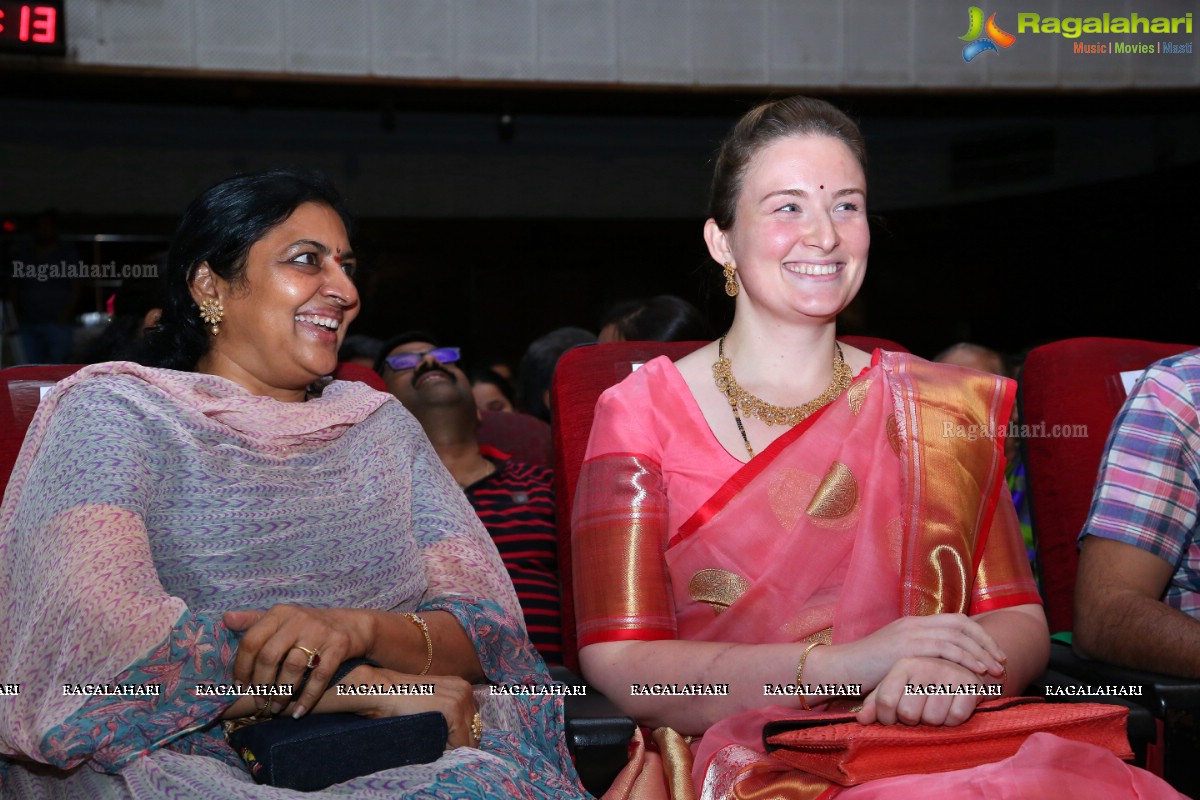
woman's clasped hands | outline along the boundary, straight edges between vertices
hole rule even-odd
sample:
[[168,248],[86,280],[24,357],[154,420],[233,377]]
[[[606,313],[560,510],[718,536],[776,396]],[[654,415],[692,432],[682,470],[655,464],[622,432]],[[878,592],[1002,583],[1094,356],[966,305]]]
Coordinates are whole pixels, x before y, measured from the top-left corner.
[[298,719],[314,709],[320,712],[352,712],[371,718],[409,715],[434,710],[445,715],[449,730],[448,748],[478,746],[478,708],[469,682],[457,676],[414,675],[363,663],[343,678],[339,685],[354,687],[433,686],[432,691],[355,691],[327,692],[340,664],[347,659],[367,656],[372,646],[371,616],[353,609],[324,609],[278,604],[267,611],[241,610],[224,613],[223,620],[229,629],[242,634],[234,662],[233,679],[237,685],[298,686],[307,671],[308,675],[300,695],[291,701],[273,700],[269,707],[272,714],[286,713]]
[[[890,623],[872,634],[856,641],[818,650],[829,650],[820,669],[824,682],[861,683],[867,695],[857,718],[861,723],[956,725],[968,719],[983,695],[968,688],[1001,683],[1006,675],[1006,655],[981,625],[963,613],[903,617]],[[930,685],[962,691],[955,694],[929,689]]]
[[[292,715],[298,718],[314,707],[326,689],[341,662],[349,658],[366,656],[370,645],[367,619],[358,617],[353,609],[322,609],[278,604],[265,612],[252,610],[231,611],[222,616],[229,630],[242,633],[234,663],[233,678],[236,684],[297,686],[307,670],[312,669],[303,690],[293,706]],[[271,711],[275,715],[282,711],[281,702],[273,701]]]

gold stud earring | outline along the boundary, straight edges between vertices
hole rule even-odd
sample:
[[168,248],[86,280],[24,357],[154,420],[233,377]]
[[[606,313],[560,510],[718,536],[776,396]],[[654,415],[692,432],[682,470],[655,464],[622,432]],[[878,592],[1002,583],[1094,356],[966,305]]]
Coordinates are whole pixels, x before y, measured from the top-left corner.
[[211,331],[214,336],[219,335],[219,324],[223,321],[224,313],[224,309],[222,304],[214,298],[208,298],[199,304],[201,318],[205,324],[211,326]]
[[725,279],[725,291],[728,296],[733,297],[737,296],[740,290],[740,286],[736,278],[736,268],[732,263],[727,261],[723,267],[723,271]]

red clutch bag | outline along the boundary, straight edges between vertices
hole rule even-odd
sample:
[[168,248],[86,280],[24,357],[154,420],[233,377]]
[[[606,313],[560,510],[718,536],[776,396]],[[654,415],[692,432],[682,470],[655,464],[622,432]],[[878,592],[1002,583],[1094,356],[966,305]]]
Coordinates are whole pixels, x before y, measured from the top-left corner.
[[881,778],[906,774],[950,771],[998,761],[1014,755],[1028,736],[1041,731],[1104,748],[1125,761],[1133,756],[1126,733],[1127,707],[1097,703],[1046,703],[1040,698],[1003,698],[981,702],[970,719],[956,727],[924,725],[862,725],[849,716],[774,721],[764,726],[764,743],[773,756],[796,768],[846,787]]

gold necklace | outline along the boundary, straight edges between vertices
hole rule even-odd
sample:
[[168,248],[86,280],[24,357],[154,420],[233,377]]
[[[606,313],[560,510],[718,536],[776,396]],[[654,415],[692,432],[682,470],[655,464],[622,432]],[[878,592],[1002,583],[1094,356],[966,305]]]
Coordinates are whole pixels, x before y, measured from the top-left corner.
[[751,459],[756,455],[749,442],[742,420],[742,416],[759,419],[769,426],[782,424],[793,427],[825,406],[832,402],[848,388],[852,381],[851,369],[845,364],[840,346],[835,341],[835,351],[833,359],[833,377],[830,384],[820,396],[799,406],[789,407],[776,406],[752,395],[740,387],[733,375],[731,362],[724,354],[725,334],[718,340],[718,359],[713,366],[713,375],[717,387],[728,399],[744,443]]

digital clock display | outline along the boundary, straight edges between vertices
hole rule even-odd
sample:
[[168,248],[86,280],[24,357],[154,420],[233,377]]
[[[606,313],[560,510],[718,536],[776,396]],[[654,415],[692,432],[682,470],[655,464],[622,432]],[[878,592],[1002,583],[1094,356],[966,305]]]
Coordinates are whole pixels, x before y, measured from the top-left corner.
[[18,53],[22,54],[62,56],[66,53],[64,0],[48,0],[32,3],[19,3],[0,0],[0,53]]

